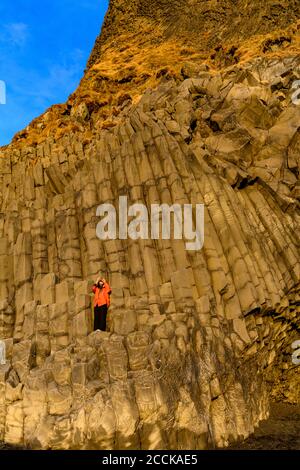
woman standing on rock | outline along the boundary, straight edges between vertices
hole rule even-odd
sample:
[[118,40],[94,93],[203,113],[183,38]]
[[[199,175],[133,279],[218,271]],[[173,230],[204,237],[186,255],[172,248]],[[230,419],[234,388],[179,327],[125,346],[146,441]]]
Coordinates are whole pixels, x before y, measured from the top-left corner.
[[99,277],[93,286],[93,291],[95,295],[94,298],[94,331],[99,330],[106,331],[106,321],[108,309],[110,305],[110,299],[111,289],[109,285],[105,279]]

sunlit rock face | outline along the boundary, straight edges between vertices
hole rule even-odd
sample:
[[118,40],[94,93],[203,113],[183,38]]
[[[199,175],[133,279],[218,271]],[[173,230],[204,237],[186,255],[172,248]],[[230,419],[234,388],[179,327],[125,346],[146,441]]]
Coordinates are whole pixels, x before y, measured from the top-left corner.
[[[297,92],[300,78],[298,2],[264,2],[263,8],[259,2],[172,2],[156,1],[116,1],[112,1],[100,36],[91,55],[85,75],[79,87],[66,104],[51,108],[0,151],[0,340],[5,342],[6,363],[0,366],[0,440],[8,444],[48,449],[203,449],[224,446],[251,433],[259,422],[268,416],[270,397],[299,404],[299,368],[292,361],[292,343],[300,339],[299,302],[299,231],[300,105]],[[98,205],[107,202],[118,207],[119,196],[127,196],[129,204],[142,203],[150,210],[152,204],[205,204],[205,236],[203,249],[188,252],[184,240],[98,240],[96,233]],[[100,271],[109,280],[113,291],[107,332],[92,332],[91,285]]]

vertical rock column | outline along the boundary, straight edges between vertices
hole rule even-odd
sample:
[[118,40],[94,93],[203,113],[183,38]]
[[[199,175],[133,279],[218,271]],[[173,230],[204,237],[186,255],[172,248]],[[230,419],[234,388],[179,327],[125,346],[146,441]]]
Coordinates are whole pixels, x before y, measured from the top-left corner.
[[14,336],[17,340],[22,334],[22,328],[24,320],[24,307],[26,303],[33,300],[32,268],[32,242],[30,233],[20,233],[14,247],[14,280],[16,289],[15,302],[16,318]]
[[9,245],[7,239],[8,238],[1,238],[0,241],[0,339],[8,338],[12,337],[13,333],[14,317],[14,312],[12,307],[9,303],[9,292],[12,290],[10,285],[11,273],[11,264],[12,257],[8,253],[8,249]]

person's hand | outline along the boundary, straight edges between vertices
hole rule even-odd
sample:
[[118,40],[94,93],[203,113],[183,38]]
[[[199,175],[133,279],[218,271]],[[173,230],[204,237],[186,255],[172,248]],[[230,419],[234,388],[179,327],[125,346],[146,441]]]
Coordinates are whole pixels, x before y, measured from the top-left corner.
[[106,279],[105,278],[101,278],[101,281],[104,283],[106,283]]

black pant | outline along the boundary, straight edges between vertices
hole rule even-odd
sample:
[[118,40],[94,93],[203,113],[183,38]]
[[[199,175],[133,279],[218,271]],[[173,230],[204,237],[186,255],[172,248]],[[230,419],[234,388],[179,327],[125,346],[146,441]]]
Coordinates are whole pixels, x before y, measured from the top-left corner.
[[106,331],[106,320],[108,308],[107,305],[102,305],[104,306],[98,306],[94,307],[94,331],[99,330]]

